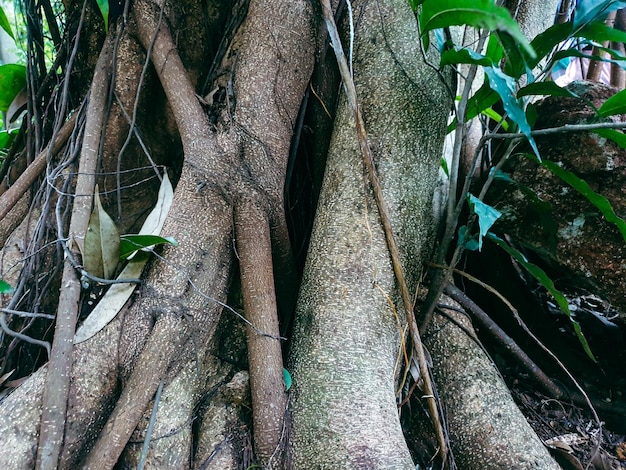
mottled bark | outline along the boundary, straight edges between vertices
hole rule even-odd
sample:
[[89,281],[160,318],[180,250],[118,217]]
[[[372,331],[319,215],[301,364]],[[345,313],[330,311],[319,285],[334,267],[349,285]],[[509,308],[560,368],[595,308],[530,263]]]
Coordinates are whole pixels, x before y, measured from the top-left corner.
[[[480,347],[468,318],[456,310],[444,309],[446,316],[436,314],[425,341],[433,358],[433,373],[439,387],[438,391],[446,413],[452,450],[459,469],[502,469],[506,468],[525,469],[557,470],[561,467],[550,456],[547,449],[540,441],[514,402],[507,387],[490,359]],[[458,309],[459,305],[447,298],[442,298],[442,304]]]
[[[322,467],[347,468],[413,468],[398,417],[395,394],[397,367],[403,317],[384,236],[370,191],[357,141],[353,114],[343,99],[340,103],[298,305],[291,360],[294,387],[291,398],[292,421],[290,451],[291,464],[298,468]],[[354,75],[359,100],[401,253],[410,288],[416,287],[421,265],[432,247],[432,194],[437,172],[445,124],[445,112],[450,103],[440,76],[422,62],[415,19],[407,3],[399,1],[383,2],[357,2],[354,6],[355,18]]]

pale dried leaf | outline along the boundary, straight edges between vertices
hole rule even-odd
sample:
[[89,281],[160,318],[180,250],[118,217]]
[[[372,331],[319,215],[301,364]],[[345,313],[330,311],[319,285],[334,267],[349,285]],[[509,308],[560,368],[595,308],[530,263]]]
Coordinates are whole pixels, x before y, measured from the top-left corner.
[[[110,322],[124,306],[136,288],[136,284],[125,283],[112,285],[78,330],[74,338],[74,343],[80,343],[94,336]],[[159,192],[159,197],[156,205],[146,219],[139,233],[145,235],[149,234],[159,235],[173,199],[173,188],[165,173]],[[137,256],[133,257],[119,275],[117,279],[139,278],[149,257],[149,253],[139,252]]]
[[83,257],[83,264],[86,271],[91,274],[98,277],[109,279],[115,274],[119,260],[119,250],[120,238],[119,233],[113,221],[103,208],[100,201],[97,185],[94,196],[94,207],[90,219],[87,231],[85,235]]

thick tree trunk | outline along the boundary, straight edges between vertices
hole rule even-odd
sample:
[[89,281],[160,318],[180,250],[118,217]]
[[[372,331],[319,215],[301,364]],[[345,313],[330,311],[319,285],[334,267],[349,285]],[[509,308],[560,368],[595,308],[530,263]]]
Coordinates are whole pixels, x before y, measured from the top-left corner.
[[[292,420],[290,457],[295,468],[327,467],[356,468],[414,468],[400,426],[395,395],[401,342],[403,318],[386,244],[359,150],[352,112],[343,98],[340,104],[298,304],[291,359],[294,386],[291,399]],[[433,230],[432,195],[437,173],[445,126],[446,112],[451,102],[439,75],[421,61],[416,20],[407,2],[393,0],[381,2],[356,2],[353,7],[355,14],[354,77],[361,107],[395,231],[398,235],[405,270],[411,289],[417,285],[421,265],[431,248]]]

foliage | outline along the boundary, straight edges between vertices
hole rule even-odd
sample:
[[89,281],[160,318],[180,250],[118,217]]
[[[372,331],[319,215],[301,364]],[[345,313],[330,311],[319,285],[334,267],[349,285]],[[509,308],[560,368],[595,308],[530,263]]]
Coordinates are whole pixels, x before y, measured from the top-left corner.
[[[449,39],[441,53],[440,67],[449,66],[482,70],[486,82],[472,96],[466,95],[458,100],[457,112],[448,130],[456,132],[455,139],[463,138],[463,124],[480,115],[484,121],[491,119],[496,123],[491,128],[506,127],[510,133],[510,143],[503,154],[494,158],[491,171],[478,197],[470,194],[467,181],[457,200],[458,187],[450,187],[446,234],[449,239],[443,240],[438,262],[443,262],[456,226],[458,243],[451,265],[458,263],[464,249],[480,250],[485,237],[495,242],[539,281],[554,298],[563,312],[571,319],[571,314],[565,297],[555,288],[554,284],[540,268],[530,263],[515,249],[488,231],[500,215],[498,211],[484,203],[483,199],[494,179],[504,174],[499,169],[524,139],[528,141],[535,155],[528,156],[560,178],[590,201],[608,221],[616,225],[626,240],[626,222],[616,215],[607,198],[593,191],[585,181],[554,163],[542,160],[534,138],[532,127],[535,120],[533,100],[543,96],[576,96],[572,91],[561,87],[549,80],[552,69],[564,58],[583,57],[617,64],[626,68],[626,56],[601,44],[606,41],[626,42],[626,33],[607,26],[602,20],[607,13],[626,7],[626,2],[613,0],[581,2],[573,20],[550,27],[530,42],[525,38],[507,10],[491,0],[410,0],[411,4],[417,14],[426,48],[428,33],[435,29],[461,25],[478,29],[480,40],[472,46],[454,44]],[[597,111],[597,122],[609,116],[626,113],[626,92],[622,91],[606,101]],[[598,133],[626,148],[626,136],[620,131],[613,129],[597,129]],[[451,182],[458,181],[460,146],[456,146],[458,154],[452,156],[453,167],[448,161],[445,167]],[[577,323],[572,322],[584,351],[593,359],[589,346]],[[470,217],[465,225],[459,221],[463,199],[469,204]],[[594,45],[607,56],[583,53],[580,45]],[[530,198],[545,216],[545,202],[533,193]],[[483,136],[482,145],[497,136],[488,130]],[[473,224],[478,221],[478,233],[473,235]],[[530,188],[519,188],[529,197]],[[465,83],[467,92],[473,83]],[[476,158],[484,149],[477,149]]]
[[1,279],[0,280],[0,294],[9,294],[13,293],[13,289],[11,285],[5,281]]

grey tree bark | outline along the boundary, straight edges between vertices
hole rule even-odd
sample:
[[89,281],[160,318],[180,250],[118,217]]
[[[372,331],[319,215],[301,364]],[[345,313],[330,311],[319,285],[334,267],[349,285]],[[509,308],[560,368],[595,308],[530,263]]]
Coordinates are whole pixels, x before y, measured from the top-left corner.
[[[396,403],[396,388],[404,333],[402,313],[385,240],[359,151],[352,112],[342,98],[339,106],[298,305],[290,365],[294,381],[291,403],[292,418],[290,455],[295,468],[329,467],[340,468],[414,468],[401,430]],[[420,270],[432,247],[433,228],[432,195],[437,173],[447,114],[452,102],[440,75],[425,64],[420,53],[416,20],[407,2],[393,0],[386,2],[355,2],[353,8],[355,13],[354,78],[370,141],[400,247],[409,285],[415,287],[419,279]]]

